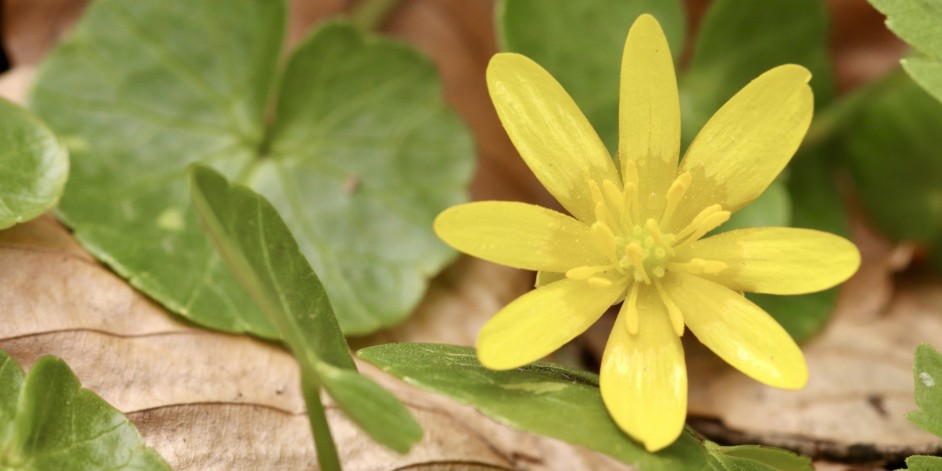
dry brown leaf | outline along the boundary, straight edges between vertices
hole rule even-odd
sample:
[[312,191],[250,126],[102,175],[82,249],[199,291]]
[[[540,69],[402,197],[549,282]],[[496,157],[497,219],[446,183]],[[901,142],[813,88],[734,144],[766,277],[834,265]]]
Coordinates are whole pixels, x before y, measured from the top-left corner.
[[864,255],[864,263],[859,273],[845,285],[834,317],[824,331],[802,346],[811,373],[808,386],[800,391],[784,391],[764,386],[733,370],[694,341],[686,342],[690,375],[690,415],[712,419],[695,421],[695,426],[705,433],[736,443],[757,442],[791,448],[813,456],[852,462],[878,462],[895,461],[912,454],[942,452],[938,439],[905,420],[906,413],[915,409],[912,369],[914,348],[921,342],[942,340],[942,280],[924,280],[902,284],[893,289],[891,278],[894,271],[905,265],[910,251],[887,243],[858,223],[854,236]]
[[[4,321],[0,326],[0,347],[28,368],[42,355],[55,355],[65,359],[84,384],[130,416],[148,442],[177,469],[311,469],[315,458],[294,360],[278,346],[252,339],[200,330],[174,318],[89,257],[57,222],[47,216],[0,233],[0,301],[4,306]],[[413,389],[365,364],[360,368],[395,392],[415,412],[426,431],[425,439],[408,455],[400,456],[375,445],[329,404],[331,422],[343,463],[352,470],[421,469],[425,466],[478,466],[490,469],[623,469],[627,467],[601,455],[553,440],[515,431],[488,419],[467,406]]]

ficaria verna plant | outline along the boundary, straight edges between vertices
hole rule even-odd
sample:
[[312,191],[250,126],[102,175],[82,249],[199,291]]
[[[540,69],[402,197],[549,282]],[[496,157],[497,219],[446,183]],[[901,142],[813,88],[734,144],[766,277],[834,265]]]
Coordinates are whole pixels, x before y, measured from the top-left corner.
[[681,340],[686,325],[701,342],[737,369],[759,381],[778,388],[797,389],[805,385],[809,376],[802,353],[787,333],[767,313],[741,295],[745,292],[791,295],[823,290],[846,280],[859,266],[859,253],[851,242],[828,233],[796,228],[750,228],[707,236],[765,190],[794,155],[811,121],[813,105],[809,71],[798,65],[780,65],[754,79],[717,111],[692,142],[680,164],[680,104],[669,46],[657,21],[651,15],[641,15],[629,31],[622,58],[618,150],[614,161],[574,101],[544,69],[523,55],[508,53],[495,54],[487,69],[487,84],[497,113],[513,143],[536,177],[571,215],[519,202],[477,202],[448,208],[435,221],[435,230],[446,243],[471,255],[513,267],[539,271],[537,288],[507,305],[480,330],[477,355],[485,367],[501,370],[522,366],[547,355],[587,329],[611,306],[622,302],[602,360],[600,379],[601,396],[615,422],[652,452],[668,446],[681,434],[686,416],[687,377]]

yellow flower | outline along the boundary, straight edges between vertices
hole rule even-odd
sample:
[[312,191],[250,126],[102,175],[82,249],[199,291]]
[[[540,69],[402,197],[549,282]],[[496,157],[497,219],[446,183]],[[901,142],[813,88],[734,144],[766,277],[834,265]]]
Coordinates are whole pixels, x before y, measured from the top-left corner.
[[801,389],[809,378],[802,353],[784,329],[741,293],[799,294],[823,290],[846,280],[859,266],[859,253],[851,242],[828,233],[796,228],[751,228],[701,238],[765,191],[795,153],[811,121],[813,102],[808,70],[796,65],[782,65],[762,74],[729,100],[705,125],[678,165],[680,141],[680,108],[673,63],[660,25],[649,15],[641,15],[630,29],[624,49],[621,72],[618,155],[614,162],[596,133],[564,89],[541,67],[521,54],[495,54],[487,69],[487,84],[496,110],[515,147],[539,180],[572,216],[533,205],[514,202],[477,202],[449,208],[436,219],[435,230],[445,242],[468,254],[505,265],[539,271],[540,286],[504,307],[483,327],[478,338],[478,357],[485,367],[501,370],[518,367],[546,356],[588,328],[612,305],[623,302],[604,354],[600,374],[601,397],[618,425],[652,452],[670,445],[681,433],[686,416],[687,378],[680,337],[687,326],[703,344],[740,371],[765,384],[786,389]]

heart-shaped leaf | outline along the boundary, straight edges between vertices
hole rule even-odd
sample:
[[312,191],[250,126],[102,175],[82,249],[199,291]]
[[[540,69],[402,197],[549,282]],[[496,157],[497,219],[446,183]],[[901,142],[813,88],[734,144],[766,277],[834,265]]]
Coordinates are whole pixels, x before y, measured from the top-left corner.
[[907,417],[911,422],[942,439],[942,355],[927,344],[922,344],[916,350],[914,367],[915,385],[915,400],[920,410],[908,413]]
[[276,337],[274,326],[255,308],[200,234],[189,201],[184,169],[192,162],[204,162],[269,197],[285,218],[327,288],[344,333],[360,335],[403,320],[419,300],[429,279],[453,256],[431,231],[431,221],[441,209],[464,200],[471,171],[472,146],[468,131],[443,101],[437,74],[430,61],[408,46],[366,34],[345,23],[328,23],[311,34],[291,56],[276,85],[286,12],[284,0],[99,0],[92,3],[74,29],[42,65],[32,97],[32,105],[65,140],[74,156],[74,174],[63,198],[61,214],[83,244],[144,292],[198,323],[221,330]]
[[4,183],[0,187],[0,229],[31,219],[55,206],[64,188],[68,172],[68,153],[44,123],[27,111],[8,101],[0,98],[0,146],[4,149],[0,153],[0,177]]
[[100,470],[105,469],[170,470],[169,466],[151,449],[147,448],[136,429],[126,417],[92,392],[82,388],[76,376],[62,360],[51,356],[40,358],[25,377],[19,365],[4,352],[0,351],[0,468],[26,471],[37,470]]
[[910,0],[905,2],[890,0],[870,0],[871,4],[887,16],[886,25],[902,39],[926,56],[909,58],[902,61],[904,70],[918,83],[938,100],[942,102],[942,0]]

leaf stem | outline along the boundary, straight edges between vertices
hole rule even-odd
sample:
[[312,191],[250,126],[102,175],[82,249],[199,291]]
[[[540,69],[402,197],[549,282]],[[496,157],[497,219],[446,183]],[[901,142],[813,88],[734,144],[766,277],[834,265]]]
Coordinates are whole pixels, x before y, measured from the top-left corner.
[[320,385],[302,377],[302,390],[306,405],[320,468],[324,471],[341,471],[341,466],[335,444],[332,437],[320,395],[321,390]]
[[391,11],[397,6],[401,0],[359,0],[349,15],[351,22],[362,30],[366,31],[375,30],[379,28],[388,16]]

